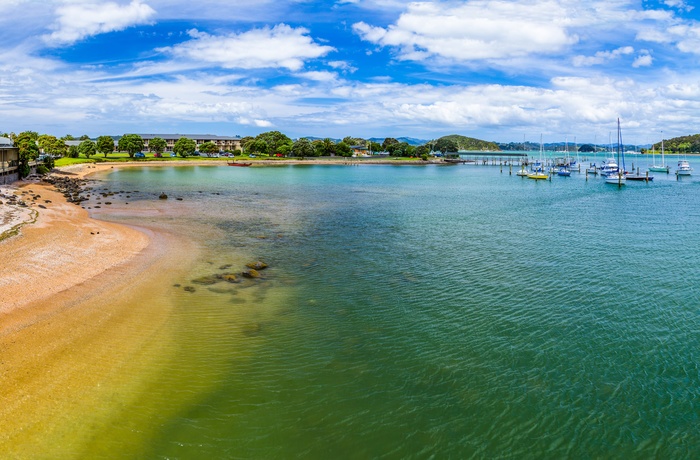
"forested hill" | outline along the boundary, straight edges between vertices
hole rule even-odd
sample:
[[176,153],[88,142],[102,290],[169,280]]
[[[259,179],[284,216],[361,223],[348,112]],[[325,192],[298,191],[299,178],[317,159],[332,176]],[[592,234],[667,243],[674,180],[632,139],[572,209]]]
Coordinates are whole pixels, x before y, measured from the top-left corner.
[[[683,136],[670,139],[664,141],[664,148],[666,152],[691,153],[700,153],[700,134],[695,134],[693,135]],[[657,151],[661,151],[661,141],[653,145],[653,149]]]
[[[454,135],[443,136],[436,141],[436,144],[441,144],[451,142],[455,144],[457,150],[467,150],[482,151],[486,150],[493,151],[500,151],[499,147],[496,143],[482,140],[454,134]],[[448,151],[453,151],[452,149],[448,149]]]

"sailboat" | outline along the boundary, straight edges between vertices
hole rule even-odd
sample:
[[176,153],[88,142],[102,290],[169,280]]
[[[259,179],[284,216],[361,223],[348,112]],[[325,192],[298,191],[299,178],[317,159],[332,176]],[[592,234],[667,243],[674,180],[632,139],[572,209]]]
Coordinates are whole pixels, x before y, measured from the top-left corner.
[[[617,158],[617,163],[622,166],[616,172],[608,174],[605,179],[606,183],[615,184],[619,187],[626,184],[626,176],[624,171],[625,167],[624,162],[624,153],[622,150],[622,138],[621,134],[620,121],[618,117],[617,123],[618,123]],[[620,164],[620,159],[622,160]]]
[[545,172],[543,162],[543,148],[542,137],[541,135],[540,146],[540,156],[539,160],[533,163],[533,167],[531,172],[527,176],[528,178],[538,180],[546,180],[550,176]]
[[657,165],[654,156],[654,164],[648,167],[648,170],[654,172],[664,172],[668,174],[670,170],[669,166],[665,164],[664,151],[664,147],[663,134],[662,132],[661,151],[661,164]]

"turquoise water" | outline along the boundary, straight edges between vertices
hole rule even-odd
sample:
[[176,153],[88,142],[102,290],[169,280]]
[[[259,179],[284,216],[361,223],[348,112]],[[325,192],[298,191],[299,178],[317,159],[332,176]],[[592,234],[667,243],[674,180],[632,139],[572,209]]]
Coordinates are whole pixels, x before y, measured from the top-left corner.
[[[103,218],[164,228],[202,244],[202,259],[192,270],[192,279],[260,258],[269,264],[264,280],[231,285],[196,286],[196,293],[174,290],[181,360],[168,367],[167,387],[151,390],[151,404],[167,405],[179,393],[191,396],[164,419],[147,421],[157,426],[143,441],[145,458],[296,458],[635,457],[692,458],[700,455],[700,287],[700,175],[681,179],[657,174],[653,183],[631,183],[621,189],[582,174],[543,182],[520,178],[506,168],[464,165],[456,166],[312,166],[257,168],[197,167],[114,170],[99,186],[132,192],[112,199],[130,202],[131,216],[100,214]],[[161,190],[170,195],[167,201],[156,199]]]

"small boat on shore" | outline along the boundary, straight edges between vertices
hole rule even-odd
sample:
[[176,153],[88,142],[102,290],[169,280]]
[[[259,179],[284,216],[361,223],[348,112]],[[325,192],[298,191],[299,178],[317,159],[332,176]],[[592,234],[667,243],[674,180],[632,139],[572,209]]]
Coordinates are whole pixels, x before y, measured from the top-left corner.
[[230,161],[226,163],[229,166],[246,167],[251,166],[252,163],[239,162],[231,161]]

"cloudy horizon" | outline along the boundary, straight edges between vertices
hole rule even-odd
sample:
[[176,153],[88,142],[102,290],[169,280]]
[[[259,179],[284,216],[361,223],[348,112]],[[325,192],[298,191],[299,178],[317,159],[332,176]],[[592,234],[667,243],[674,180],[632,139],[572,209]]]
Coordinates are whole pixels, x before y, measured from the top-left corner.
[[260,0],[183,2],[179,0],[0,0],[0,132],[32,130],[55,135],[118,135],[129,132],[191,132],[245,136],[276,129],[292,137],[408,137],[430,139],[453,133],[497,142],[546,141],[606,142],[620,117],[625,143],[642,144],[700,132],[700,16],[690,3],[684,0],[579,2],[574,0],[397,2],[393,0],[279,1]]

